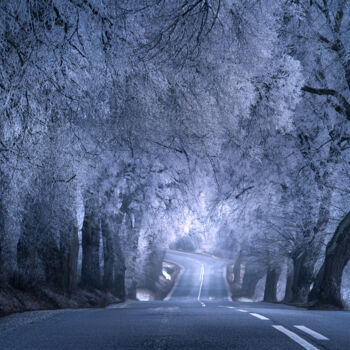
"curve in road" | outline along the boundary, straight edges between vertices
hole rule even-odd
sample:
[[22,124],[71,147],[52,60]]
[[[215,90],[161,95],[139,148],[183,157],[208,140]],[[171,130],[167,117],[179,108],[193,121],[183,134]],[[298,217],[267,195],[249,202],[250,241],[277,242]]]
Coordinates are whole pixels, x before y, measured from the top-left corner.
[[207,256],[173,251],[169,251],[166,256],[166,260],[181,265],[182,271],[172,291],[166,301],[134,302],[127,302],[111,308],[101,309],[67,310],[32,312],[8,316],[0,319],[0,349],[70,350],[115,349],[191,349],[284,350],[296,350],[300,349],[315,350],[350,350],[350,312],[311,311],[277,304],[233,302],[228,299],[228,291],[224,274],[225,268],[230,261]]

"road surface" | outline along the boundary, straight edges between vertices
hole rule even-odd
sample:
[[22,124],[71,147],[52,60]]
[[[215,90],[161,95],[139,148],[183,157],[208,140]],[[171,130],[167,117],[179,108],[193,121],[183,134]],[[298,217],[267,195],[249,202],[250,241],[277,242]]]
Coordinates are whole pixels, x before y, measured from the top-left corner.
[[261,303],[235,302],[229,301],[224,272],[227,261],[206,256],[169,251],[165,258],[182,266],[182,271],[169,297],[164,301],[138,302],[127,302],[111,308],[95,309],[47,311],[12,315],[0,319],[0,349],[72,350],[109,349],[203,349],[272,350],[325,349],[350,350],[350,312],[311,311],[280,305]]

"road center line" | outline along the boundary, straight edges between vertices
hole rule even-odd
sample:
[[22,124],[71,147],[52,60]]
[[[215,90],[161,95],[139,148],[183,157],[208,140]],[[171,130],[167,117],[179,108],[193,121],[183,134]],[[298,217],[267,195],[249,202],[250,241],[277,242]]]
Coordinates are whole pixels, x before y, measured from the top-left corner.
[[242,312],[243,312],[247,313],[248,311],[241,309],[237,309],[237,311]]
[[200,286],[197,300],[202,304],[200,300],[201,296],[202,289],[204,277],[204,266],[205,265],[201,264],[200,280]]
[[293,332],[280,325],[273,325],[272,327],[281,332],[303,347],[304,349],[309,350],[320,350],[314,346],[299,336]]
[[251,313],[249,314],[261,320],[268,320],[270,319],[266,317],[257,313]]
[[328,338],[317,332],[305,326],[301,325],[295,325],[294,327],[310,335],[316,339],[321,340],[329,340]]

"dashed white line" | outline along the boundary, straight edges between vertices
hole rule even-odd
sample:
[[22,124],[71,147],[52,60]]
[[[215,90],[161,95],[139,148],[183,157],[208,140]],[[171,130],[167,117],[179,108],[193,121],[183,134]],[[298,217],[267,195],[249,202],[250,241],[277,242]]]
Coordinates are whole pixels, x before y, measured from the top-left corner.
[[314,346],[299,336],[293,332],[280,325],[273,325],[272,327],[281,332],[303,347],[304,349],[309,350],[320,350]]
[[295,325],[294,327],[310,335],[316,339],[321,340],[329,340],[328,338],[317,332],[305,326],[301,325]]
[[237,311],[246,313],[249,311],[241,309],[237,309]]
[[270,319],[266,317],[257,313],[251,313],[249,314],[261,320],[268,320]]

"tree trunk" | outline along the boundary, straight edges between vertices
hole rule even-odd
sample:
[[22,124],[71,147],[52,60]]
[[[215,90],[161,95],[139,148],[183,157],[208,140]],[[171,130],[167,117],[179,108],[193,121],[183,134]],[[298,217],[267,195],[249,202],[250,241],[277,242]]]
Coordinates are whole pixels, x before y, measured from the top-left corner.
[[[40,224],[40,218],[41,206],[36,201],[29,197],[25,199],[24,211],[21,234],[17,244],[17,261],[18,271],[14,280],[14,286],[23,289],[28,289],[39,283],[43,283],[47,281],[47,275],[46,266],[44,265],[42,260],[43,256],[43,247],[44,249],[43,241],[45,241],[47,236],[45,232],[41,232],[43,227]],[[51,247],[46,247],[44,248],[51,252]]]
[[279,278],[281,273],[281,269],[279,267],[275,267],[269,266],[268,268],[265,285],[264,297],[264,301],[267,302],[276,302],[277,300],[277,286]]
[[126,271],[124,260],[119,264],[118,263],[115,273],[114,284],[112,292],[115,296],[119,297],[121,300],[125,300],[126,295],[125,286],[125,269]]
[[239,297],[244,297],[251,298],[253,297],[255,293],[256,287],[260,279],[264,276],[264,272],[260,267],[255,264],[251,265],[246,266],[245,272],[243,277],[242,286],[239,292]]
[[243,255],[242,251],[240,251],[238,256],[235,261],[233,268],[233,280],[231,286],[231,291],[232,297],[233,299],[238,298],[241,296],[241,271],[243,259]]
[[[323,233],[327,226],[330,216],[330,210],[329,212],[331,197],[331,189],[327,188],[324,192],[322,196],[319,208],[317,220],[312,230],[307,234],[305,233],[304,238],[308,239],[300,249],[292,256],[293,264],[293,277],[291,290],[292,292],[291,302],[296,303],[301,303],[303,304],[307,302],[309,292],[314,279],[314,267],[319,255],[320,248],[324,238],[319,234]],[[327,177],[327,173],[323,176]]]
[[292,257],[293,265],[293,276],[291,290],[292,294],[291,303],[305,303],[307,300],[307,296],[310,290],[311,285],[313,280],[313,265],[309,260],[308,262],[309,255],[307,250],[304,250],[298,253],[300,254],[296,254]]
[[113,238],[108,224],[105,218],[101,222],[101,228],[103,239],[103,255],[104,259],[103,288],[108,291],[112,291],[114,283],[114,270],[115,262],[114,255]]
[[142,267],[141,274],[139,273],[138,283],[140,283],[140,286],[151,290],[155,292],[157,291],[156,283],[157,283],[162,272],[162,263],[164,256],[164,251],[160,249],[155,246],[148,246],[149,251],[144,253],[147,255],[143,260],[144,266]]
[[[1,198],[0,201],[0,287],[6,283],[8,282],[7,269],[4,267],[6,266],[5,249],[6,240],[5,233],[5,209],[3,205]],[[1,171],[0,174],[1,176]]]
[[326,250],[325,261],[317,276],[312,290],[309,295],[308,300],[311,305],[316,307],[321,306],[326,306],[330,307],[343,308],[343,304],[341,298],[341,284],[343,271],[350,258],[350,213],[348,213],[340,223],[337,228],[332,238],[328,244]]
[[[122,229],[123,224],[131,202],[131,196],[127,195],[123,195],[122,200],[122,204],[117,215],[108,219],[112,220],[113,232],[109,226],[106,218],[101,219],[101,224],[104,246],[104,266],[103,285],[105,289],[111,291],[116,296],[122,300],[124,300],[126,296],[125,275],[126,268],[124,256],[122,249],[119,235]],[[136,299],[136,292],[135,297]]]
[[233,273],[234,277],[233,282],[233,284],[238,285],[240,285],[241,281],[241,267],[243,260],[243,255],[242,251],[240,251],[238,256],[234,264]]
[[283,301],[285,303],[289,303],[292,301],[293,297],[292,289],[293,281],[293,265],[289,258],[288,260],[287,271],[287,279],[286,284],[285,295]]
[[17,245],[23,229],[22,217],[23,215],[23,203],[18,200],[18,198],[11,200],[11,204],[4,202],[2,197],[0,200],[0,287],[14,282],[17,272]]
[[61,240],[61,248],[62,270],[62,279],[63,277],[62,286],[64,291],[70,293],[76,289],[77,285],[77,276],[78,254],[79,248],[78,229],[76,225],[71,225],[70,229],[66,235],[66,241],[62,242]]
[[125,290],[125,271],[126,269],[124,255],[122,251],[120,240],[120,238],[116,232],[115,235],[113,242],[114,244],[114,277],[112,289],[112,293],[116,296],[122,300],[124,300],[126,295]]
[[128,248],[128,258],[126,261],[126,294],[129,299],[136,299],[137,279],[137,273],[139,268],[137,265],[138,245],[142,219],[142,215],[141,211],[135,210],[129,212],[126,216],[126,229],[128,233],[129,237]]
[[81,283],[83,287],[101,288],[100,267],[99,257],[100,239],[100,225],[98,215],[96,211],[91,206],[86,206],[85,210],[86,210],[83,224],[82,233],[82,264]]

